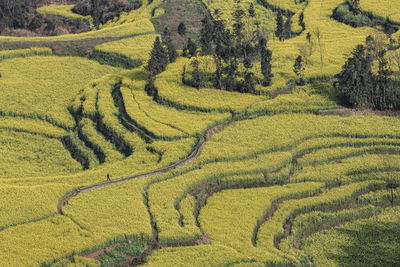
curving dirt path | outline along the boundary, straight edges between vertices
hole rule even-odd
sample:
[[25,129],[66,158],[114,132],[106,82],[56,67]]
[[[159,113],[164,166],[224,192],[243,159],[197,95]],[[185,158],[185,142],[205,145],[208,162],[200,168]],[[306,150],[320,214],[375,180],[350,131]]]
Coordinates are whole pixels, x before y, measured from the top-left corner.
[[62,208],[67,205],[69,200],[74,197],[81,194],[100,188],[108,186],[115,184],[124,182],[135,179],[149,177],[165,173],[171,170],[180,168],[186,165],[199,157],[204,147],[207,142],[214,134],[219,132],[224,129],[227,123],[221,123],[207,130],[203,135],[198,141],[194,150],[187,156],[183,159],[168,166],[149,172],[141,174],[130,176],[124,177],[110,181],[96,184],[78,189],[69,194],[62,199],[60,201],[57,207],[58,213],[59,215],[63,215]]

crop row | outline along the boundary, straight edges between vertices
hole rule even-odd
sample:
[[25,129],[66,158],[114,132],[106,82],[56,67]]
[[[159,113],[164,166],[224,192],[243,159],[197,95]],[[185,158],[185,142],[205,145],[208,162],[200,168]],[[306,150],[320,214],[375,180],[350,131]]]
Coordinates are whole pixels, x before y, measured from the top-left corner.
[[134,120],[148,132],[159,138],[170,138],[189,135],[193,136],[198,135],[214,124],[230,117],[230,113],[225,113],[221,114],[217,113],[198,112],[182,110],[178,110],[174,108],[158,104],[153,101],[152,97],[146,95],[143,89],[145,84],[145,77],[143,69],[137,69],[134,74],[135,80],[120,88],[124,100],[126,111],[130,118]]
[[246,174],[273,171],[287,164],[290,160],[290,153],[273,153],[262,155],[255,159],[225,163],[225,162],[209,164],[171,179],[152,184],[148,190],[149,205],[151,213],[154,217],[158,232],[158,237],[161,242],[179,242],[183,240],[190,239],[199,234],[198,228],[194,225],[186,225],[183,227],[179,226],[180,215],[175,207],[183,196],[193,188],[207,181],[235,174]]
[[254,247],[252,242],[253,238],[253,233],[256,226],[272,207],[274,203],[286,199],[311,196],[319,192],[324,185],[321,183],[300,183],[298,184],[291,184],[280,186],[276,186],[246,189],[240,189],[226,190],[216,194],[209,198],[206,205],[201,211],[199,218],[201,229],[209,234],[212,242],[217,242],[229,246],[254,259],[263,259],[267,261],[268,253],[263,257],[263,251]]
[[[243,170],[242,174],[243,173],[250,173],[246,171],[254,172],[259,177],[260,173],[262,173],[265,166],[260,166],[252,165],[250,160],[248,161],[243,161],[243,167],[240,167],[240,161],[234,162],[218,162],[214,164],[208,164],[201,167],[196,174],[194,178],[192,178],[190,173],[184,176],[187,179],[190,186],[186,187],[184,184],[180,185],[180,184],[185,182],[185,178],[177,179],[175,186],[171,182],[171,187],[176,186],[180,187],[174,197],[169,200],[168,208],[175,212],[176,210],[176,205],[180,199],[184,197],[186,192],[192,191],[195,186],[202,183],[208,179],[212,180],[219,176],[212,176],[215,174],[219,175],[220,173],[224,174],[223,170],[226,169],[226,175],[237,174],[236,170]],[[307,151],[311,152],[313,151],[312,147],[325,147],[334,144],[336,145],[345,143],[347,139],[351,145],[354,143],[358,146],[362,146],[364,140],[368,144],[380,143],[381,144],[390,145],[391,142],[396,143],[397,139],[389,138],[385,141],[383,137],[387,136],[383,130],[381,138],[367,138],[369,133],[365,132],[362,136],[364,138],[348,138],[341,137],[312,139],[313,138],[305,138],[307,146],[303,145],[298,145],[302,149],[298,151]],[[190,210],[193,205],[193,199],[191,203],[185,204],[185,200],[181,205],[181,209],[188,206],[189,211],[186,212],[176,213],[171,222],[176,223],[178,230],[181,234],[183,232],[178,227],[180,227],[179,223],[181,219],[181,214],[190,214]],[[277,154],[269,156],[272,158],[268,160],[267,154],[265,157],[264,161],[270,164],[277,163]],[[194,216],[190,217],[184,216],[183,217],[183,224],[191,224],[195,223]],[[287,155],[287,162],[280,165],[284,166],[292,160],[292,156],[291,152],[287,152],[281,153]],[[81,205],[84,206],[92,201],[85,201],[85,195],[82,195]],[[395,129],[391,129],[390,137],[397,134]],[[274,117],[268,117],[269,122],[273,124]],[[275,170],[280,168],[282,166],[278,166],[274,168],[267,169],[271,171]],[[309,116],[310,119],[317,118],[317,116],[303,115],[304,116]],[[253,134],[258,135],[257,130],[253,128]],[[215,143],[211,142],[209,145],[219,145],[220,142]],[[372,116],[367,119],[373,122],[375,122]],[[294,122],[289,120],[286,126],[290,125]],[[160,241],[167,236],[160,235]],[[154,185],[149,187],[149,196],[151,196],[150,191]],[[131,215],[124,215],[123,218],[127,218]],[[165,218],[173,218],[167,214]],[[289,137],[286,143],[291,143]],[[338,118],[341,120],[346,120],[346,118]],[[265,156],[259,156],[259,158],[263,159]],[[390,122],[392,122],[390,118],[386,118]],[[328,144],[325,144],[326,140],[329,140]],[[162,191],[158,195],[163,196]],[[109,214],[115,214],[111,210]],[[253,159],[254,162],[257,162],[257,159]],[[86,247],[93,247],[93,244]],[[309,131],[313,131],[310,126]],[[185,222],[185,217],[189,220]],[[366,130],[360,130],[361,133]],[[261,139],[262,140],[266,140],[269,138]],[[287,118],[291,116],[283,116]],[[331,119],[329,116],[325,118]],[[202,174],[201,170],[205,170]],[[170,180],[171,181],[175,180],[175,178]],[[110,208],[105,209],[110,211]],[[199,233],[202,233],[197,230],[195,230]],[[220,134],[216,135],[217,138]],[[202,177],[205,173],[206,176]],[[267,178],[268,176],[271,174],[267,174]],[[197,227],[192,229],[198,229]],[[211,173],[212,175],[206,175],[209,174]],[[286,120],[281,120],[284,122]],[[103,227],[102,225],[98,227]],[[159,219],[163,219],[162,217]],[[106,226],[105,222],[104,226]],[[220,133],[223,134],[224,132]]]
[[111,29],[119,25],[123,25],[138,21],[146,20],[150,22],[150,18],[154,18],[153,14],[153,10],[158,9],[160,5],[163,2],[160,0],[153,0],[149,2],[143,2],[140,8],[127,13],[128,12],[123,12],[117,17],[112,20],[107,21],[106,24],[102,25],[101,26],[102,29]]
[[[253,229],[258,218],[262,217],[262,212],[267,212],[272,203],[265,203],[266,199],[276,200],[285,197],[282,193],[283,188],[297,190],[306,189],[310,194],[313,190],[310,183],[304,183],[266,188],[242,189],[228,190],[217,194],[209,199],[207,205],[201,212],[200,223],[202,231],[207,232],[213,244],[223,244],[243,254],[243,261],[264,262],[281,265],[298,262],[298,258],[285,254],[273,247],[278,235],[283,237],[283,226],[289,217],[316,209],[330,209],[342,205],[355,196],[382,187],[385,183],[374,181],[369,181],[336,188],[325,192],[319,196],[289,200],[279,204],[276,211],[272,211],[267,220],[261,227],[257,236],[257,248],[251,244]],[[174,249],[164,249],[149,258],[149,262],[159,262],[159,258],[169,263],[174,259],[170,257],[172,250],[179,254],[174,257],[187,257],[185,249],[181,248]],[[366,208],[353,213],[349,212],[342,212],[343,216],[339,218],[327,217],[328,222],[344,221],[361,216],[368,217],[375,213],[376,208]],[[317,189],[324,185],[315,183]],[[310,231],[315,228],[309,226]],[[293,194],[287,196],[296,197]],[[258,215],[254,216],[258,211]]]
[[3,115],[18,116],[36,119],[44,120],[64,129],[71,130],[75,125],[75,121],[67,109],[70,102],[76,95],[83,86],[91,80],[96,79],[107,73],[112,73],[120,70],[119,69],[101,65],[93,61],[81,58],[73,57],[62,57],[48,56],[44,57],[34,56],[23,58],[17,58],[1,61],[0,66],[1,79],[0,88],[2,92],[2,100],[0,103],[0,113]]
[[188,263],[193,266],[225,266],[243,261],[248,260],[248,257],[229,247],[219,244],[214,244],[212,245],[206,245],[182,247],[173,247],[167,248],[154,252],[151,257],[148,257],[148,262],[143,266],[182,266],[180,267],[188,266]]
[[[344,159],[339,162],[332,162],[316,166],[306,166],[294,174],[291,181],[295,182],[304,181],[320,181],[328,184],[332,184],[340,182],[345,184],[362,180],[369,177],[371,173],[377,172],[392,171],[394,172],[399,170],[400,155],[388,155],[381,152],[384,154],[367,154]],[[395,182],[399,182],[398,177],[394,175],[393,179]],[[398,153],[400,148],[396,147],[392,152]],[[390,147],[385,147],[383,151],[391,151]],[[364,177],[366,173],[368,177]]]
[[[113,160],[122,159],[121,156],[115,157],[121,153],[124,157],[128,157],[135,151],[149,153],[146,143],[138,134],[127,129],[121,122],[121,117],[120,108],[123,103],[120,99],[116,99],[114,92],[120,89],[121,79],[119,76],[108,75],[89,84],[80,93],[75,99],[71,106],[71,109],[77,120],[82,124],[82,121],[92,120],[91,127],[92,140],[86,140],[86,143],[92,150],[93,148],[101,163],[105,161],[106,156],[109,155]],[[80,131],[80,139],[87,139],[89,132]]]
[[386,139],[389,143],[400,136],[400,130],[397,126],[398,122],[398,118],[393,117],[367,116],[353,116],[349,117],[329,116],[320,116],[308,114],[281,114],[273,116],[262,116],[253,119],[238,121],[226,127],[223,132],[216,134],[210,142],[210,145],[205,147],[199,161],[204,162],[221,161],[231,159],[241,159],[251,157],[260,153],[286,150],[290,151],[294,150],[294,155],[299,155],[297,151],[304,154],[309,149],[308,153],[317,147],[322,148],[328,148],[338,146],[339,143],[357,146],[364,141],[367,143],[380,145],[385,143],[378,139]]
[[[186,204],[185,198],[182,203],[181,201],[180,207],[182,211],[180,215],[178,212],[175,217],[171,222],[176,223],[177,227],[181,227],[180,226],[179,224],[182,219],[181,214],[184,215],[183,218],[183,222],[182,220],[183,225],[187,224],[190,225],[194,225],[195,220],[193,220],[194,216],[190,216],[190,214],[193,209],[193,198],[187,197],[187,199],[189,199]],[[343,142],[347,139],[351,141],[355,141],[357,144],[357,146],[362,146],[362,143],[363,139],[366,143],[370,143],[372,144],[375,142],[385,143],[385,140],[381,138],[357,138],[359,139],[355,138],[354,139],[350,138],[345,138],[342,137],[338,138],[332,138],[331,142],[335,144],[345,143]],[[323,144],[322,147],[325,146],[323,137],[322,139],[321,137],[317,143],[317,141],[313,142],[311,142],[315,140],[309,139],[305,141],[310,143],[310,145],[317,146]],[[174,203],[174,199],[171,200],[172,205],[170,206],[172,210],[173,209],[176,208]],[[220,170],[222,165],[214,165],[215,169]],[[228,164],[226,165],[229,166],[234,169],[237,169],[236,165]],[[160,240],[168,240],[166,239],[162,239],[166,236],[160,235]],[[200,170],[205,169],[207,170],[207,164],[206,166],[202,166]],[[388,143],[392,142],[396,142],[396,140],[391,141],[389,138],[387,141]],[[185,180],[183,179],[176,182],[179,184]],[[193,233],[197,232],[198,234],[202,233],[197,230],[194,230],[196,232],[191,232]],[[175,249],[177,251],[181,251],[180,247]],[[303,145],[302,149],[310,149],[304,146]],[[179,230],[180,234],[186,231]],[[166,217],[167,221],[170,216],[168,215],[167,215]],[[186,177],[186,179],[190,177],[189,173]],[[257,177],[261,177],[257,173]],[[151,191],[153,186],[150,186]],[[163,253],[161,251],[158,255]],[[149,196],[151,195],[149,190]],[[160,196],[163,193],[159,193]],[[182,210],[186,208],[186,211]],[[195,226],[192,229],[196,229]],[[189,214],[189,217],[187,215],[185,214]],[[196,234],[192,236],[197,236]],[[84,201],[84,198],[81,200]],[[260,179],[262,178],[258,178],[256,179]],[[171,181],[174,180],[173,178]],[[188,236],[185,237],[188,238]],[[275,156],[274,159],[276,158]],[[151,208],[151,203],[150,206]],[[157,227],[159,226],[158,224]]]
[[165,72],[158,75],[154,85],[158,90],[158,101],[162,103],[167,103],[180,109],[199,111],[233,112],[238,113],[244,111],[246,107],[262,99],[262,97],[246,94],[242,94],[235,92],[229,92],[221,90],[209,89],[203,89],[197,90],[196,88],[185,85],[182,82],[182,77],[183,67],[185,66],[187,59],[183,58],[178,58],[176,62],[169,64]]
[[310,262],[310,260],[305,253],[301,250],[307,238],[319,232],[350,222],[372,217],[378,215],[382,210],[381,208],[370,206],[353,209],[348,209],[332,212],[327,212],[315,211],[297,216],[293,221],[290,230],[290,235],[289,235],[279,243],[279,249],[286,253],[293,255],[301,262]]
[[0,190],[2,198],[2,212],[0,216],[0,230],[4,230],[6,228],[11,226],[36,220],[39,218],[54,216],[56,212],[54,203],[57,203],[60,191],[65,193],[72,189],[71,186],[63,184],[47,183],[48,184],[36,185],[12,185],[0,184]]
[[4,36],[0,36],[0,41],[5,42],[13,42],[17,41],[24,42],[31,42],[54,41],[63,41],[82,40],[94,38],[115,37],[120,37],[131,36],[136,34],[151,33],[155,31],[153,25],[149,19],[142,19],[136,21],[114,26],[88,32],[83,33],[62,35],[57,36],[43,37],[24,37]]
[[60,16],[68,19],[75,20],[80,20],[88,22],[90,24],[92,24],[92,17],[90,16],[83,16],[72,12],[72,7],[73,9],[74,5],[61,5],[54,4],[50,5],[46,5],[41,7],[37,9],[37,12],[43,14],[53,16]]
[[[369,162],[368,164],[364,163],[364,167],[359,164],[359,153],[353,154],[346,153],[342,154],[338,153],[333,159],[326,159],[313,162],[311,167],[307,167],[304,169],[315,170],[322,168],[326,170],[326,174],[315,174],[315,181],[323,182],[327,185],[347,184],[355,181],[374,180],[383,180],[393,184],[398,183],[398,176],[395,172],[391,172],[395,169],[398,164],[395,156],[384,154],[388,152],[395,152],[389,150],[394,148],[390,146],[381,146],[377,151],[383,154],[378,156],[374,155],[363,155],[362,162]],[[264,186],[272,184],[282,184],[289,181],[296,182],[303,181],[297,178],[303,175],[302,170],[303,167],[295,155],[291,163],[277,171],[242,175],[236,175],[220,178],[214,181],[214,185],[205,183],[204,186],[210,187],[199,194],[198,192],[195,198],[200,199],[206,194],[210,194],[210,190],[216,191],[223,190],[229,188],[244,188],[258,186]],[[333,160],[338,158],[354,164],[341,165],[342,169],[335,172],[329,172]],[[368,142],[366,147],[356,148],[367,153],[376,152],[376,148],[372,147],[368,147]],[[311,154],[318,153],[320,148],[316,147],[307,149],[311,151],[317,150]],[[345,150],[352,149],[351,147],[340,147],[332,150]],[[380,161],[388,161],[392,164],[386,167]],[[193,212],[201,207],[194,205]],[[374,166],[379,166],[381,171],[377,171]],[[314,181],[314,179],[304,178],[304,180],[309,180]],[[329,145],[329,139],[324,141]],[[305,177],[307,177],[307,171],[305,171]],[[386,174],[381,172],[386,170]],[[224,163],[229,165],[229,162]],[[204,203],[204,200],[199,201]]]
[[[13,178],[35,177],[42,176],[51,176],[63,174],[71,174],[82,169],[80,164],[71,158],[67,150],[65,150],[61,142],[55,138],[49,138],[45,136],[37,134],[33,134],[28,132],[20,132],[12,130],[0,129],[0,175],[3,181]],[[46,175],[43,174],[45,170]]]
[[294,262],[296,262],[295,258],[283,253],[274,246],[274,242],[284,237],[284,230],[283,225],[286,223],[290,216],[295,216],[300,213],[305,213],[315,209],[328,209],[335,205],[339,205],[346,202],[351,198],[362,193],[368,192],[374,189],[378,189],[383,187],[385,183],[376,181],[366,181],[368,182],[355,183],[330,190],[329,191],[318,196],[296,200],[290,200],[282,203],[270,219],[260,227],[257,237],[257,247],[262,248],[274,253],[284,259]]
[[49,138],[58,138],[62,137],[66,134],[65,130],[45,121],[34,119],[20,117],[0,116],[0,129],[6,129],[11,130],[19,132],[25,132],[35,134],[42,135]]
[[109,162],[120,160],[124,157],[115,149],[113,145],[106,140],[103,135],[102,135],[96,130],[96,126],[92,120],[85,118],[80,121],[79,128],[79,137],[85,142],[86,146],[92,149],[98,158],[100,163]]
[[155,39],[158,35],[154,34],[143,34],[145,35],[140,35],[115,41],[104,43],[95,47],[95,50],[104,52],[120,54],[128,57],[133,60],[138,60],[144,63],[149,59],[151,50]]
[[76,160],[82,165],[83,169],[90,169],[98,166],[100,162],[98,157],[93,150],[86,146],[85,142],[79,138],[79,132],[72,132],[67,135],[61,138],[60,139],[64,146],[70,153],[72,158]]
[[[284,183],[288,178],[293,167],[287,166],[278,172],[271,172],[279,169],[292,161],[291,153],[286,152],[266,154],[246,160],[238,161],[238,165],[233,162],[227,162],[211,163],[201,167],[199,170],[194,170],[177,176],[171,179],[152,185],[149,190],[150,206],[153,214],[158,222],[158,227],[160,231],[173,232],[177,230],[168,230],[171,226],[171,221],[174,217],[177,224],[181,220],[179,213],[172,209],[187,192],[199,185],[217,178],[219,185],[231,187],[237,184],[241,186],[260,184],[270,181]],[[317,176],[319,180],[328,184],[341,182],[340,173],[334,173],[330,172],[331,179],[324,179],[323,175]],[[252,162],[267,162],[269,157],[274,158],[274,168],[269,167],[269,164],[252,169]],[[369,179],[368,174],[373,168],[374,164],[380,165],[381,163],[370,159],[371,164],[365,164],[365,170],[359,170],[367,176],[363,179]],[[303,180],[296,178],[303,174],[301,168],[298,173],[294,173],[290,181]],[[231,169],[236,166],[236,173],[225,172],[223,171],[225,167]],[[358,158],[351,155],[343,155],[342,157],[350,157],[349,161],[354,161]],[[307,149],[311,151],[320,148],[314,146]],[[348,167],[343,167],[344,174],[349,171]],[[164,197],[164,191],[169,193],[169,198]],[[252,175],[240,175],[240,173],[255,173]],[[168,224],[163,223],[164,218],[172,218],[167,220]],[[278,154],[281,159],[281,163],[277,162]],[[374,155],[368,155],[364,157],[378,157]],[[383,147],[385,151],[391,147]],[[352,168],[357,170],[357,166],[361,167],[357,165]],[[343,183],[349,183],[345,179]],[[325,164],[320,166],[324,168]],[[329,159],[324,160],[329,162]]]
[[120,91],[124,101],[126,112],[129,117],[135,125],[137,125],[152,137],[166,139],[177,138],[181,137],[185,135],[182,131],[171,127],[167,125],[154,120],[148,117],[147,114],[142,111],[139,104],[136,100],[135,95],[133,95],[131,89],[125,87],[121,87]]
[[[236,171],[236,175],[232,177],[220,178],[225,176],[222,171],[224,165],[228,167],[233,168],[232,162],[221,162],[219,163],[211,163],[201,166],[201,170],[195,170],[181,175],[166,181],[151,185],[149,190],[150,210],[154,217],[159,231],[159,237],[160,241],[173,241],[172,236],[177,237],[174,241],[178,242],[184,239],[185,231],[179,230],[179,223],[188,229],[187,226],[194,227],[196,222],[193,218],[195,212],[196,206],[193,202],[193,198],[184,193],[196,187],[196,185],[202,184],[207,185],[205,181],[211,181],[217,178],[218,183],[224,185],[232,186],[236,183],[241,186],[261,184],[270,177],[273,179],[277,177],[284,183],[290,173],[290,166],[284,168],[279,172],[263,174],[261,170],[254,170],[254,175],[238,175],[241,171]],[[396,139],[373,138],[354,138],[334,137],[332,138],[326,138],[306,139],[305,143],[300,145],[300,149],[294,149],[296,155],[301,155],[312,152],[316,149],[335,146],[350,146],[354,145],[358,147],[366,145],[368,151],[368,146],[375,144],[385,144],[389,147],[382,146],[383,151],[387,151],[391,144],[399,143]],[[163,193],[157,190],[168,190],[168,192],[177,192],[167,198],[163,197],[158,197],[156,202],[153,195],[163,196]],[[207,169],[212,169],[214,164],[219,167],[214,175],[207,174]],[[251,170],[250,160],[242,161],[248,167],[247,171]],[[192,237],[199,233],[198,230],[193,230],[192,234],[186,236],[186,238]],[[181,214],[172,209],[174,205],[176,209],[182,209]],[[354,158],[352,154],[349,155],[345,154],[343,158],[350,157]],[[177,205],[182,198],[179,195],[183,196],[183,202]],[[368,173],[366,173],[366,179],[373,179],[368,177]],[[278,158],[274,154],[274,162]],[[291,162],[291,157],[285,162]],[[198,175],[200,179],[195,184]],[[324,161],[330,161],[329,157]],[[264,157],[270,155],[266,153]],[[156,203],[165,203],[161,205]],[[171,227],[172,224],[177,226]],[[253,160],[261,160],[255,158]],[[236,170],[239,170],[236,166]],[[156,191],[156,193],[151,192]]]
[[7,59],[15,58],[19,57],[38,56],[45,56],[52,55],[52,51],[50,48],[38,47],[34,47],[26,49],[6,50],[0,51],[0,61]]
[[[71,105],[70,109],[79,123],[81,117],[90,118],[95,124],[96,129],[125,156],[129,156],[134,152],[142,151],[159,155],[159,161],[166,162],[162,158],[165,154],[171,159],[167,161],[172,163],[173,155],[177,155],[177,149],[168,150],[179,144],[193,144],[192,138],[178,142],[172,141],[177,138],[192,136],[199,136],[204,129],[229,117],[228,113],[224,114],[180,111],[173,108],[157,104],[143,92],[145,76],[142,69],[137,69],[122,75],[108,75],[89,84],[80,92]],[[96,153],[102,163],[105,158],[105,153],[101,152],[101,146],[97,146]],[[88,142],[86,142],[93,150],[97,141]],[[84,139],[86,134],[80,131],[80,137]],[[179,127],[189,131],[189,135],[183,132]],[[162,139],[153,145],[154,139]],[[165,141],[171,141],[170,145]]]

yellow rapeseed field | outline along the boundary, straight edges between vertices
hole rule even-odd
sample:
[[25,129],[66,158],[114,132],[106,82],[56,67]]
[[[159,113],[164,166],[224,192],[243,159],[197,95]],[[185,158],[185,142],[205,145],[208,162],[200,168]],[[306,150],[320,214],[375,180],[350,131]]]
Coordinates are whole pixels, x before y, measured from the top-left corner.
[[[169,1],[142,1],[141,7],[130,12],[125,12],[90,32],[56,36],[0,36],[1,49],[15,44],[20,49],[0,50],[0,207],[0,266],[114,266],[118,263],[110,263],[113,247],[95,259],[85,258],[89,254],[121,241],[129,245],[138,240],[148,243],[146,266],[304,266],[356,266],[358,258],[377,266],[397,266],[399,245],[395,239],[399,222],[400,130],[398,116],[368,115],[344,108],[333,79],[357,45],[362,44],[368,35],[382,37],[381,27],[351,27],[332,18],[333,10],[344,2],[340,0],[313,0],[303,1],[281,0],[202,0],[202,8],[214,19],[226,19],[228,28],[233,26],[233,12],[238,4],[245,11],[244,32],[246,38],[255,38],[256,20],[260,21],[259,28],[268,39],[267,47],[273,51],[272,70],[274,75],[271,87],[256,86],[256,94],[244,94],[209,88],[195,88],[185,84],[183,80],[193,78],[193,59],[208,63],[210,76],[215,70],[215,59],[210,56],[180,57],[154,78],[155,96],[146,93],[148,74],[145,69],[155,38],[163,35],[156,18],[163,13],[169,19],[189,10],[172,10]],[[136,68],[123,70],[80,57],[57,56],[59,44],[68,53],[69,45],[87,42],[88,51],[73,51],[89,57],[92,51],[119,54],[144,64]],[[400,5],[394,0],[360,0],[360,9],[393,24],[400,23]],[[48,5],[37,9],[42,14],[92,22],[92,17],[83,17],[72,12],[72,5]],[[313,47],[304,69],[305,86],[295,86],[294,61],[306,44]],[[275,36],[277,14],[279,10],[292,13],[291,38],[281,41]],[[260,59],[254,58],[252,69],[258,79],[262,77]],[[395,62],[397,49],[388,52],[391,69],[398,75]],[[251,3],[255,7],[255,18],[247,15]],[[391,35],[393,45],[397,44],[399,31]],[[385,243],[374,237],[376,233],[385,238]],[[72,194],[62,207],[57,205]],[[193,17],[194,25],[203,18]],[[123,177],[121,184],[112,182]],[[370,256],[380,252],[384,257]],[[178,28],[170,28],[174,35]]]

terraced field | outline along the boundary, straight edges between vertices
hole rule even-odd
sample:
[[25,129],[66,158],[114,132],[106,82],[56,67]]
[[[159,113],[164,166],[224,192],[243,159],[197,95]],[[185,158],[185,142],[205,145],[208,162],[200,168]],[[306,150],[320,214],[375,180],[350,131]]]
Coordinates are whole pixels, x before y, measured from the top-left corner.
[[[343,107],[333,84],[348,56],[368,35],[379,36],[385,35],[380,27],[353,27],[332,17],[333,12],[344,1],[330,0],[287,1],[281,0],[240,1],[240,5],[247,10],[252,2],[256,15],[247,22],[248,32],[254,30],[254,20],[258,20],[268,37],[268,46],[273,52],[272,68],[274,75],[271,86],[257,85],[256,94],[247,94],[211,88],[194,88],[182,82],[192,59],[180,56],[155,78],[156,96],[146,94],[146,67],[155,38],[162,35],[157,19],[164,15],[190,16],[190,9],[171,10],[175,0],[144,1],[139,9],[126,13],[87,33],[45,37],[0,37],[0,168],[0,266],[127,266],[134,265],[161,266],[398,266],[400,262],[400,121],[397,113],[357,112]],[[190,6],[201,6],[214,19],[233,21],[231,11],[235,4],[234,0],[180,0]],[[400,10],[395,0],[385,0],[376,9],[377,1],[360,0],[360,9],[397,26]],[[314,46],[305,70],[305,86],[294,85],[293,64],[301,46],[310,41],[306,34],[311,32]],[[291,15],[291,38],[281,42],[275,37],[276,17],[280,11]],[[81,17],[71,12],[71,6],[52,5],[40,8],[41,12],[91,21],[91,17]],[[83,50],[85,42],[91,45],[91,55],[86,58],[68,50],[71,45]],[[392,53],[400,46],[397,31],[390,36],[395,44]],[[260,62],[251,67],[261,77]],[[398,70],[392,65],[393,75],[399,75]]]

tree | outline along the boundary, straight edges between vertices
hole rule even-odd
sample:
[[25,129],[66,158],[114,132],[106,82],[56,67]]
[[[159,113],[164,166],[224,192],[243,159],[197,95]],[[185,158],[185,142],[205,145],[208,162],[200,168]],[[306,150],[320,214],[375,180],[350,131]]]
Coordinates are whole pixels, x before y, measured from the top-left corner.
[[212,50],[213,34],[213,24],[209,18],[207,17],[205,17],[202,21],[202,27],[200,31],[200,45],[202,52],[203,55],[208,54],[210,54]]
[[101,13],[100,0],[91,0],[92,12],[91,17],[92,15],[93,21],[93,23],[97,30],[98,29],[99,29],[100,24],[101,20]]
[[168,63],[168,55],[162,45],[159,37],[157,36],[154,42],[152,51],[151,51],[150,55],[150,59],[145,67],[145,68],[148,72],[148,76],[147,83],[145,86],[145,90],[149,96],[153,96],[156,100],[158,93],[158,92],[154,85],[155,76],[165,70]]
[[253,66],[253,65],[250,58],[249,57],[245,57],[243,63],[243,67],[244,65],[245,71],[246,73],[250,72],[250,70]]
[[182,22],[178,25],[178,34],[182,36],[186,35],[186,31],[187,31],[186,25]]
[[308,32],[306,37],[309,49],[309,57],[311,57],[312,56],[314,43],[313,44],[312,36],[310,32]]
[[164,27],[163,31],[162,32],[162,39],[165,40],[170,39],[171,37],[171,32],[169,28],[168,27]]
[[304,31],[306,27],[305,28],[304,17],[304,13],[302,12],[299,16],[299,24],[302,28]]
[[192,38],[188,38],[188,40],[185,48],[191,56],[195,56],[196,55],[197,47],[196,43],[195,43],[190,39]]
[[172,41],[172,40],[169,39],[166,43],[167,51],[168,55],[168,59],[170,63],[175,62],[178,55],[177,50],[176,52],[176,48]]
[[149,75],[147,82],[144,89],[145,91],[149,96],[153,96],[155,100],[157,98],[158,92],[154,85],[154,77],[153,77]]
[[244,77],[244,81],[243,84],[240,89],[240,92],[245,93],[253,93],[254,91],[254,82],[253,78],[254,74],[253,72],[246,72]]
[[171,33],[170,31],[166,26],[163,31],[163,40],[165,40],[165,45],[167,49],[168,56],[169,62],[175,62],[178,55],[174,43],[173,44],[171,37]]
[[227,59],[229,49],[227,49],[231,44],[231,36],[230,31],[225,28],[225,22],[221,19],[219,19],[214,22],[213,27],[213,41],[215,48],[213,55],[216,67],[215,76],[216,80],[215,85],[216,87],[221,89],[224,87],[223,82],[223,65],[222,61]]
[[230,91],[239,89],[237,87],[238,85],[236,80],[237,76],[237,72],[239,65],[237,58],[238,57],[231,57],[229,58],[229,62],[228,66],[224,69],[223,73],[226,74],[223,85],[224,89],[228,90]]
[[[353,51],[351,57],[347,60],[340,73],[337,75],[338,81],[335,85],[341,92],[348,104],[356,108],[371,108],[383,110],[386,109],[395,109],[400,108],[400,82],[391,78],[392,74],[386,55],[386,48],[384,47],[375,55],[375,49],[381,46],[380,41],[376,42],[375,38],[369,36],[366,40],[366,46],[360,45]],[[377,66],[377,71],[373,73],[372,66]]]
[[359,14],[361,13],[360,6],[360,0],[349,0],[349,3],[354,12],[354,13]]
[[388,35],[392,35],[394,33],[398,31],[398,28],[393,26],[393,25],[389,18],[387,16],[383,25],[383,29],[384,33]]
[[199,62],[196,57],[191,63],[190,63],[193,68],[192,75],[192,80],[197,89],[199,89],[201,86],[202,88],[203,78],[203,74],[200,70],[199,65],[200,65]]
[[239,87],[240,92],[247,93],[255,92],[254,91],[254,83],[253,79],[254,73],[250,71],[253,65],[249,57],[245,57],[243,63],[243,65],[245,68],[244,82],[240,89]]
[[400,49],[398,49],[391,51],[391,53],[389,55],[390,60],[392,65],[396,66],[399,72],[400,72]]
[[242,41],[243,39],[243,33],[242,33],[244,26],[243,19],[245,15],[245,11],[240,7],[239,2],[238,0],[237,0],[235,8],[232,14],[233,20],[233,26],[232,24],[233,29],[233,33],[236,39],[236,42],[238,46]]
[[372,58],[363,45],[359,45],[352,53],[352,56],[348,59],[343,67],[341,72],[337,75],[338,79],[338,83],[337,86],[344,96],[347,102],[352,106],[358,108],[370,106],[373,101],[374,96],[373,92],[373,88],[374,80],[371,67],[372,67]]
[[299,44],[298,46],[299,54],[304,60],[306,65],[311,61],[311,57],[313,52],[313,43],[312,39],[311,34],[309,31],[306,36],[306,43],[304,44]]
[[38,4],[37,1],[21,0],[0,0],[0,31],[7,26],[17,28],[24,28],[28,23],[30,18],[29,13],[30,8],[34,7]]
[[249,12],[250,17],[255,17],[255,13],[254,4],[252,3],[251,2],[248,10],[248,14]]
[[291,38],[292,31],[291,28],[292,19],[292,15],[289,13],[287,17],[287,19],[284,25],[284,34],[285,38]]
[[168,56],[165,50],[161,44],[160,38],[157,36],[154,42],[153,48],[150,55],[150,59],[147,64],[146,69],[149,73],[151,77],[153,77],[158,74],[164,71],[168,63]]
[[265,86],[270,86],[272,81],[272,77],[274,76],[272,73],[272,67],[271,63],[272,59],[272,51],[266,48],[266,42],[264,38],[260,43],[261,50],[260,55],[261,53],[261,71],[263,75],[262,85]]
[[303,60],[302,56],[299,55],[296,59],[295,62],[293,66],[293,70],[296,75],[298,78],[299,79],[295,82],[299,85],[304,85],[305,83],[303,77],[304,79],[304,72],[305,68],[303,64]]
[[378,74],[376,87],[377,93],[377,101],[375,105],[378,109],[383,110],[387,108],[388,101],[387,87],[389,86],[391,71],[388,65],[388,62],[385,57],[386,53],[386,50],[381,50],[378,55]]
[[373,36],[369,35],[366,39],[365,44],[366,42],[366,48],[368,52],[372,55],[372,60],[376,60],[378,57],[378,55],[384,48],[386,46],[387,40],[386,34],[382,33],[375,33]]
[[310,54],[309,50],[309,46],[306,44],[300,44],[298,45],[298,49],[299,55],[303,58],[306,65],[309,63],[310,59],[309,54]]
[[281,11],[279,11],[277,15],[276,22],[276,28],[277,26],[275,33],[276,37],[278,37],[280,41],[283,41],[284,39],[284,32],[283,17]]

